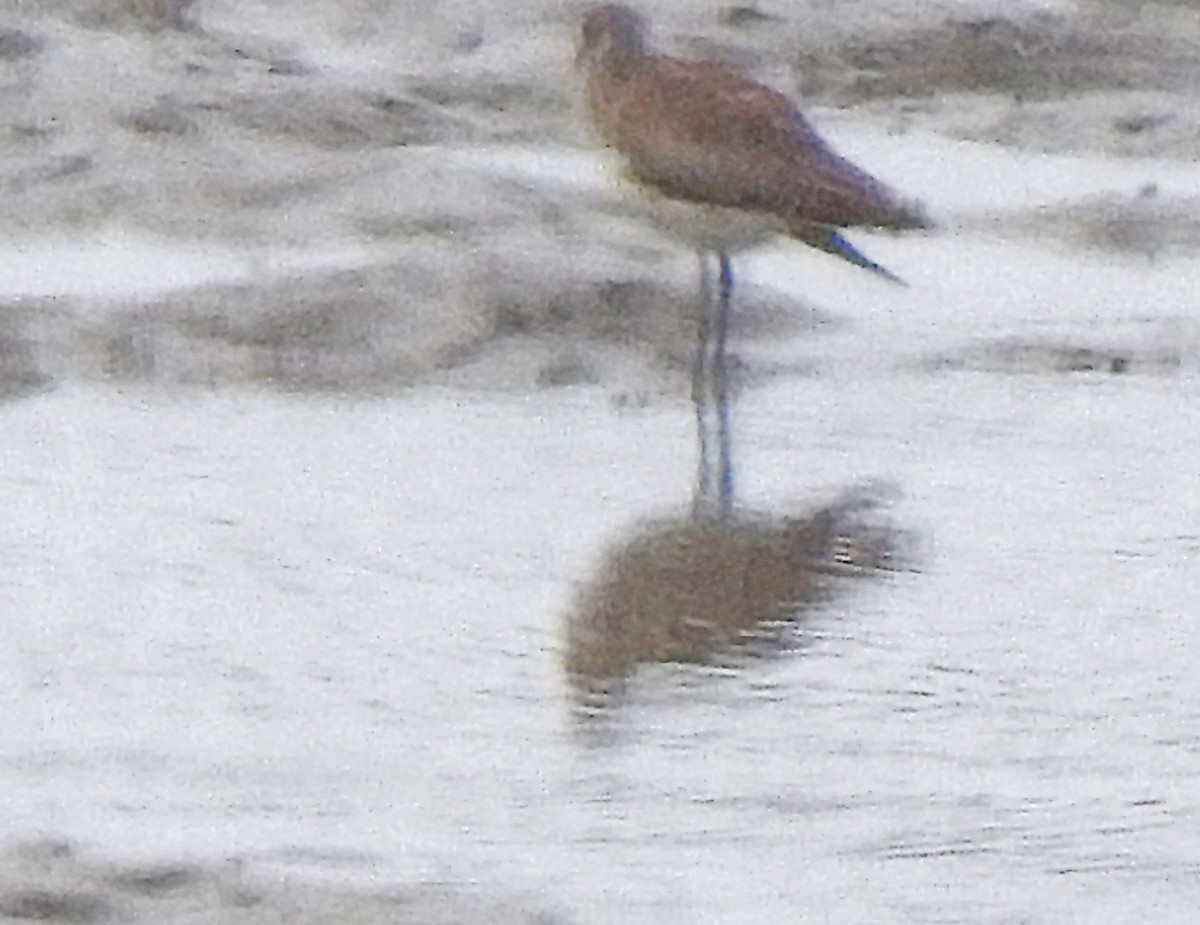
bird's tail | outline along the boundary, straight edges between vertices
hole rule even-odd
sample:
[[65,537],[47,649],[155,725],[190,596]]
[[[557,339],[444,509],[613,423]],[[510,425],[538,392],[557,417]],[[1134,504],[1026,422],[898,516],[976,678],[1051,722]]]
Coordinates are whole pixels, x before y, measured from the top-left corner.
[[903,280],[881,265],[869,259],[849,242],[834,227],[805,223],[793,227],[791,232],[793,236],[807,244],[838,257],[856,266],[874,273],[896,284],[908,286]]

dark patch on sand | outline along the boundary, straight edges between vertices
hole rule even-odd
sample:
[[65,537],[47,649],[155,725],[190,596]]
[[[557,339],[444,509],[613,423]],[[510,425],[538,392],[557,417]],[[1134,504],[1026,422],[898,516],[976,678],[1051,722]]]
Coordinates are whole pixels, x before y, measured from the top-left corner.
[[867,104],[896,124],[921,124],[952,137],[1048,151],[1105,151],[1125,155],[1193,156],[1197,140],[1194,89],[1200,82],[1200,59],[1194,52],[1200,25],[1178,17],[1177,27],[1138,19],[1118,7],[1099,6],[1071,12],[1032,12],[963,19],[953,17],[938,25],[853,36],[840,42],[802,49],[795,61],[800,91],[807,100],[844,107]]
[[153,867],[137,868],[120,871],[108,878],[111,884],[122,891],[148,896],[161,896],[191,888],[203,880],[204,874],[198,867],[188,866],[162,865]]
[[[614,384],[640,392],[685,393],[696,337],[696,300],[690,275],[614,280],[577,275],[551,261],[544,268],[514,256],[507,262],[483,263],[468,253],[453,254],[435,241],[393,262],[345,270],[309,271],[260,281],[206,286],[143,299],[128,306],[50,299],[15,300],[0,308],[0,398],[17,398],[66,380],[223,387],[251,384],[286,390],[383,394],[425,383],[509,389]],[[830,319],[747,287],[736,319],[735,336],[747,342],[824,327]],[[757,367],[742,363],[734,371],[738,383],[756,375]]]
[[113,912],[111,904],[103,898],[92,894],[70,891],[57,891],[34,889],[19,889],[0,893],[0,917],[17,920],[70,923],[74,925],[104,921],[112,917]]
[[195,0],[21,0],[26,13],[37,12],[67,18],[88,28],[108,30],[139,30],[152,33],[168,30],[185,30],[194,26],[189,13]]
[[1149,260],[1193,253],[1200,244],[1200,197],[1173,197],[1160,194],[1155,183],[1147,183],[1131,195],[1109,194],[1047,206],[1005,218],[1005,224],[1033,235],[1048,234],[1089,250],[1100,250],[1141,256]]
[[[306,884],[295,878],[253,877],[246,861],[232,860],[216,865],[173,864],[129,865],[90,855],[59,839],[18,844],[0,855],[0,921],[39,922],[64,925],[113,925],[138,922],[185,923],[192,925],[276,925],[282,920],[298,925],[325,925],[330,922],[387,923],[394,925],[441,925],[503,921],[522,925],[562,925],[566,919],[497,892],[487,893],[482,888],[460,889],[453,886],[387,886],[368,891],[324,889]],[[358,870],[370,870],[376,858],[364,852],[356,856]],[[319,852],[312,852],[312,861],[325,861]]]
[[24,58],[32,57],[41,52],[44,47],[43,40],[18,29],[0,28],[0,61],[14,61]]
[[1180,91],[1193,87],[1200,69],[1192,46],[1176,37],[1148,36],[1128,26],[1115,29],[1113,19],[1097,15],[1040,12],[948,21],[944,24],[886,36],[852,39],[830,50],[805,52],[797,60],[804,94],[844,105],[871,99],[958,93],[1008,93],[1028,100],[1061,98],[1065,95],[1100,89],[1158,89]]
[[935,370],[970,370],[1009,374],[1097,373],[1107,375],[1176,373],[1184,362],[1178,350],[1168,348],[1111,347],[1048,342],[1014,338],[1006,338],[973,345],[954,354],[941,355],[928,361],[928,367]]

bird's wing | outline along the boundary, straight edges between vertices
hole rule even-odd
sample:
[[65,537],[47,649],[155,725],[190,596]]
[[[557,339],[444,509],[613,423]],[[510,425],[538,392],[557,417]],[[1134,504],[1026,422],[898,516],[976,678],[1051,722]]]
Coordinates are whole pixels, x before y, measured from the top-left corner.
[[885,186],[835,153],[812,129],[787,98],[722,64],[650,56],[623,84],[613,112],[614,143],[627,156],[633,177],[669,196],[773,213],[790,222],[839,226],[920,227],[926,223],[919,210],[901,202]]

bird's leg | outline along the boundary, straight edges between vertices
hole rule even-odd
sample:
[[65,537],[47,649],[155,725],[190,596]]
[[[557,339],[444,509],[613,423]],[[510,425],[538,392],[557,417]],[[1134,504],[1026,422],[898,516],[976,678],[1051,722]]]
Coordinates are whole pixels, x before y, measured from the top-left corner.
[[726,344],[730,317],[733,280],[731,260],[725,251],[720,251],[718,257],[720,270],[718,295],[712,335],[714,340],[712,370],[714,395],[717,415],[719,452],[717,480],[718,498],[718,509],[721,517],[727,517],[732,511],[734,491],[734,481],[731,446],[728,369],[726,353]]
[[697,481],[693,503],[693,514],[699,515],[711,509],[714,494],[713,477],[709,456],[708,411],[712,389],[712,384],[709,377],[709,344],[712,310],[712,288],[707,255],[704,251],[698,251],[700,277],[699,286],[700,303],[697,314],[697,343],[692,372],[692,398],[695,410],[698,441]]

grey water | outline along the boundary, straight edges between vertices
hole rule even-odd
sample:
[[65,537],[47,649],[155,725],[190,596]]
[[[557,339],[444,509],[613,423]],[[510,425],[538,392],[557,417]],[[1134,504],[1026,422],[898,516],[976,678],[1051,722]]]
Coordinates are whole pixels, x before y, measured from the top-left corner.
[[561,389],[526,397],[429,389],[383,398],[76,385],[1,407],[0,601],[6,630],[0,784],[9,839],[66,838],[105,863],[241,862],[276,891],[284,881],[358,888],[434,884],[483,898],[479,920],[517,900],[573,921],[1119,922],[1190,921],[1200,889],[1195,589],[1200,578],[1200,496],[1193,487],[1200,423],[1195,381],[1186,375],[913,371],[788,379],[743,397],[734,416],[747,503],[764,510],[820,499],[864,479],[884,477],[900,491],[886,514],[915,539],[909,566],[847,588],[803,613],[790,651],[725,666],[652,664],[635,674],[621,703],[586,717],[573,708],[561,665],[563,619],[606,548],[643,515],[687,506],[694,462],[692,419],[685,400],[617,410],[601,389]]

